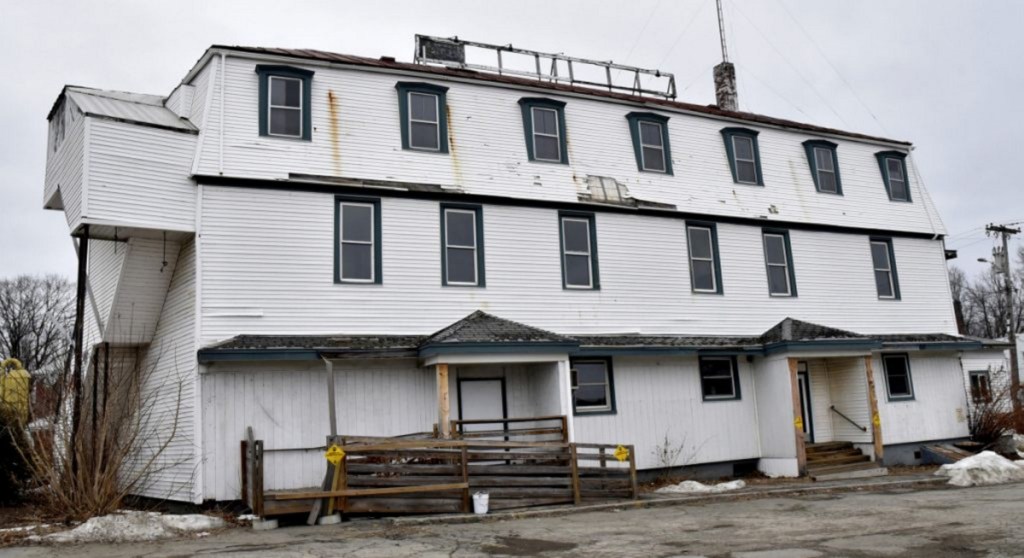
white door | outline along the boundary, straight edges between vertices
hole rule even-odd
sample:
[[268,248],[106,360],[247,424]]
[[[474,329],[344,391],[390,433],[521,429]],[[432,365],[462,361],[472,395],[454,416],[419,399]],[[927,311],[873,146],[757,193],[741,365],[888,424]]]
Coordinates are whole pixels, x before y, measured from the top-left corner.
[[[498,420],[506,418],[503,380],[499,378],[493,379],[459,379],[460,420]],[[466,425],[464,431],[499,430],[503,425],[499,423],[472,425]]]

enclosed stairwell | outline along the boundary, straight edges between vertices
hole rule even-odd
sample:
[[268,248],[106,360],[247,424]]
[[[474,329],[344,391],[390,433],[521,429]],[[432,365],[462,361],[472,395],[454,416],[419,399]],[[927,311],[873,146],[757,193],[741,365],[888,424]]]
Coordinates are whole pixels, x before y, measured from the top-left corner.
[[807,467],[808,476],[817,481],[883,476],[888,474],[888,470],[874,462],[871,457],[865,454],[851,442],[837,441],[806,445]]

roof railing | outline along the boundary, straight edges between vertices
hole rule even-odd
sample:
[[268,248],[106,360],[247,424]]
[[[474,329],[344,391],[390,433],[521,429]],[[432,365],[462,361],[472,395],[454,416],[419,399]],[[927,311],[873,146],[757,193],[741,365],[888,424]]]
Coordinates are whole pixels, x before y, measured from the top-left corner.
[[[552,82],[606,89],[611,92],[624,92],[639,96],[647,95],[675,99],[677,94],[674,75],[654,69],[648,69],[602,61],[516,48],[511,45],[498,45],[461,40],[457,37],[445,38],[417,34],[414,61],[421,64],[438,64],[453,68],[491,72]],[[496,65],[477,64],[466,62],[466,46],[493,52],[496,56]],[[533,70],[516,69],[509,67],[503,59],[504,52],[533,58]],[[630,85],[617,84],[613,77],[613,71],[626,72],[633,77]],[[578,78],[577,74],[593,72],[594,68],[603,70],[604,81]],[[663,91],[643,86],[642,76],[652,81],[666,83]],[[560,74],[560,64],[565,72]]]

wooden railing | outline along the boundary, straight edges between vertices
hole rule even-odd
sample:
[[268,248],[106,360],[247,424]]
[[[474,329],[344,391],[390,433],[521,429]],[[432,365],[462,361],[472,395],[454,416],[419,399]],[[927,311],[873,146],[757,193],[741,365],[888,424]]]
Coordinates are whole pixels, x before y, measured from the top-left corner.
[[510,440],[527,438],[531,441],[538,442],[543,441],[567,443],[569,438],[567,419],[564,415],[551,416],[472,420],[450,420],[450,431],[454,438],[471,439],[469,438]]

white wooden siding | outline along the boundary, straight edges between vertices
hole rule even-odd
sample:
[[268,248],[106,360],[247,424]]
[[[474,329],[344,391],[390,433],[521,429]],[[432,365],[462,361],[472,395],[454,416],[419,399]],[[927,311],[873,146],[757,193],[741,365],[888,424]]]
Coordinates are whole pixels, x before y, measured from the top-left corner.
[[958,438],[970,436],[966,417],[967,401],[963,369],[955,353],[910,353],[910,366],[915,398],[907,401],[889,401],[887,392],[883,366],[879,355],[874,359],[875,381],[884,441],[885,445],[923,441]]
[[601,283],[600,291],[567,291],[562,288],[556,210],[488,205],[483,210],[487,288],[441,287],[438,203],[434,201],[382,198],[383,285],[334,284],[333,279],[334,196],[328,194],[204,186],[202,206],[202,344],[241,334],[332,333],[430,333],[479,309],[561,333],[618,332],[743,335],[759,334],[787,316],[864,333],[956,332],[941,241],[895,238],[894,246],[903,300],[878,300],[873,277],[868,236],[804,231],[791,231],[798,298],[768,296],[760,227],[723,224],[718,227],[724,296],[691,293],[683,220],[598,212],[596,226]]
[[89,223],[180,231],[194,231],[196,187],[189,177],[195,148],[196,135],[159,129],[151,127],[98,119],[90,119],[89,134],[89,171],[88,210],[85,216]]
[[828,372],[831,403],[836,409],[867,430],[862,431],[840,416],[832,416],[833,440],[861,443],[871,443],[872,439],[870,406],[868,396],[866,371],[864,358],[859,357],[851,358],[833,358],[826,361]]
[[[740,361],[741,400],[703,402],[697,361],[696,357],[615,357],[613,361],[616,414],[576,415],[573,419],[576,442],[588,443],[635,444],[637,467],[642,469],[736,460],[759,457],[757,410],[755,402],[755,385],[749,364]],[[675,464],[662,463],[657,456],[657,446],[684,449]]]
[[821,443],[835,440],[832,424],[834,415],[829,408],[832,404],[830,392],[830,383],[826,361],[822,359],[807,360],[808,365],[811,399],[811,415],[813,423],[814,443]]
[[[219,114],[219,99],[223,96],[223,170],[219,142],[204,142],[199,171],[204,174],[286,179],[290,172],[458,185],[470,193],[569,201],[576,200],[577,186],[589,175],[611,176],[626,184],[636,197],[674,204],[687,211],[759,218],[942,233],[945,229],[914,171],[908,174],[913,203],[895,203],[888,200],[874,153],[888,148],[852,140],[839,140],[838,157],[844,196],[824,194],[815,191],[802,142],[817,137],[811,133],[761,128],[759,143],[765,187],[733,184],[720,130],[736,123],[654,109],[671,117],[669,127],[675,176],[638,172],[625,115],[639,107],[592,99],[565,97],[569,164],[563,165],[527,161],[519,99],[526,96],[560,96],[485,85],[445,81],[434,76],[399,76],[376,72],[310,67],[317,72],[312,81],[312,142],[258,136],[258,81],[254,61],[228,55],[224,90],[209,109]],[[450,154],[444,156],[401,149],[396,82],[420,79],[447,84]],[[206,124],[209,132],[220,133],[220,118],[212,116]]]
[[153,450],[166,442],[166,449],[156,458],[154,472],[139,493],[145,496],[197,502],[201,500],[200,487],[195,484],[195,477],[199,464],[199,449],[196,444],[195,430],[198,411],[195,402],[195,392],[198,382],[194,329],[195,325],[195,245],[190,241],[182,247],[178,265],[173,269],[173,275],[152,343],[148,346],[142,361],[141,370],[146,380],[143,389],[143,415],[149,428],[144,445],[137,454],[138,462],[143,463],[153,454]]
[[[88,274],[89,288],[86,294],[94,296],[87,301],[85,307],[85,317],[83,334],[84,346],[88,347],[102,340],[100,329],[110,323],[110,316],[127,250],[127,244],[122,242],[113,242],[90,239],[88,249]],[[97,312],[99,319],[97,323]]]
[[[118,249],[124,254],[124,261],[105,332],[105,341],[120,344],[139,344],[152,342],[171,282],[174,275],[179,254],[180,243],[176,242],[136,237],[125,243],[120,243]],[[194,269],[194,262],[186,262]]]
[[[202,376],[204,498],[221,500],[238,499],[240,495],[239,443],[245,436],[246,427],[253,426],[255,438],[264,440],[265,449],[323,446],[328,427],[325,366],[322,362],[304,363],[279,362],[275,363],[220,363],[206,367]],[[338,431],[342,434],[386,436],[428,431],[437,420],[435,375],[433,370],[417,368],[415,360],[389,360],[385,361],[335,361]],[[264,486],[267,490],[318,486],[323,478],[325,463],[321,451],[266,453]]]
[[[53,134],[54,126],[50,126],[44,182],[44,207],[63,207],[69,228],[73,231],[80,222],[82,210],[82,194],[85,187],[85,171],[86,118],[71,99],[66,98],[62,109],[55,114],[54,118],[64,118],[65,134],[56,151],[52,148],[56,139]],[[51,203],[59,190],[61,205]]]
[[756,402],[756,416],[751,427],[759,430],[760,456],[771,459],[797,459],[794,421],[795,413],[793,406],[793,388],[788,359],[780,356],[776,356],[756,360],[753,386]]

